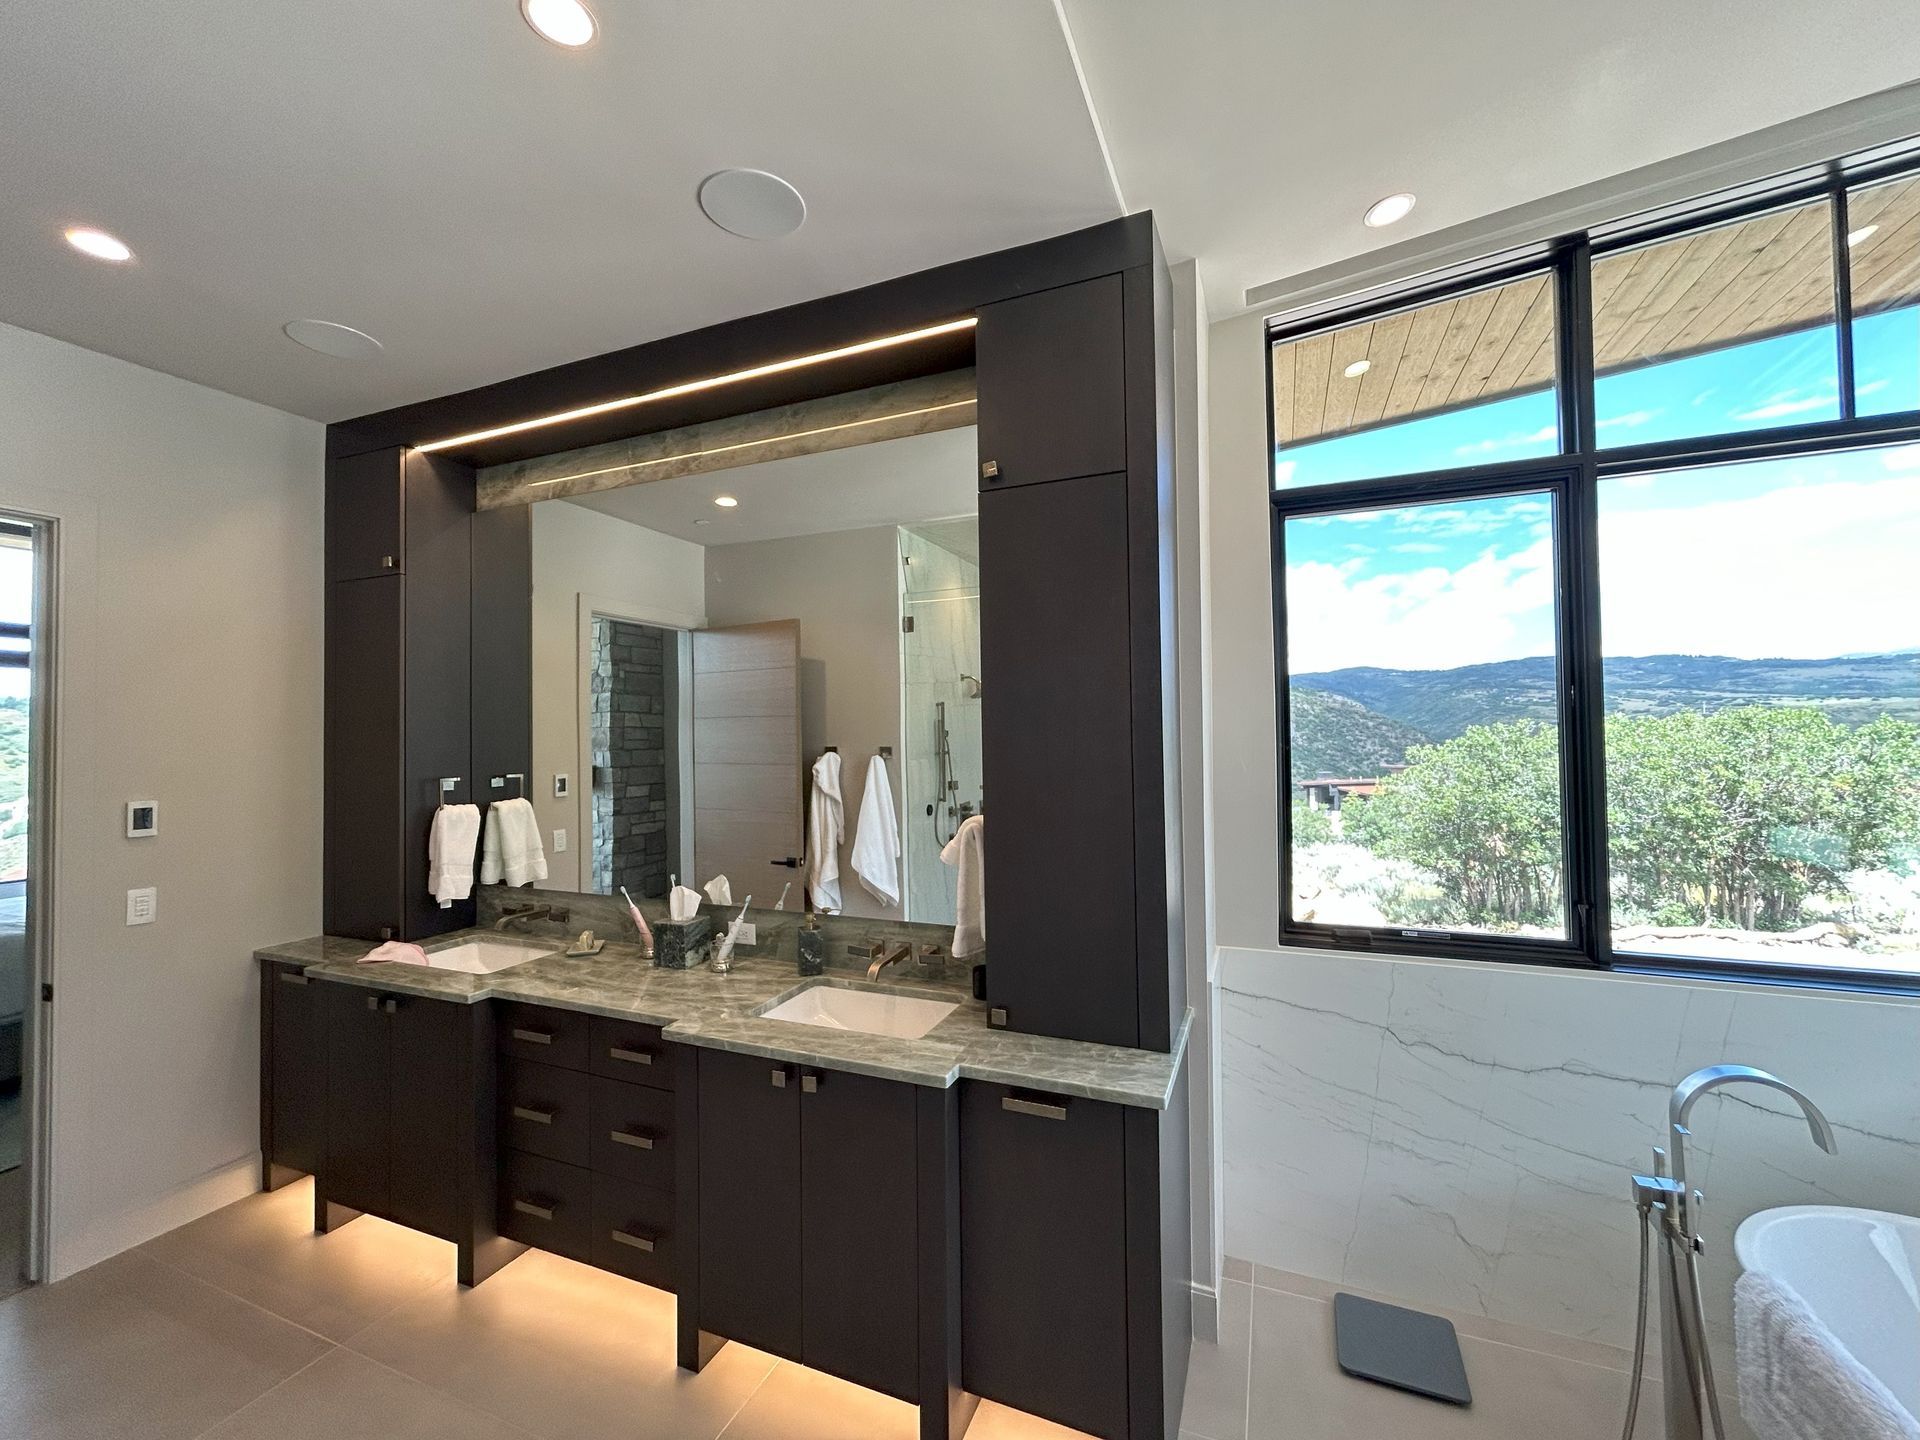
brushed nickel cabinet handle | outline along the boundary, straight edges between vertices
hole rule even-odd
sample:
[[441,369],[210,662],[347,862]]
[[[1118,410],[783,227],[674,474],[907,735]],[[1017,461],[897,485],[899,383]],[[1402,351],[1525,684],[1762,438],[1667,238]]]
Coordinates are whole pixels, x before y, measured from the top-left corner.
[[609,1138],[615,1143],[643,1150],[653,1150],[655,1145],[654,1138],[650,1135],[621,1130],[609,1131]]
[[654,1055],[649,1052],[634,1050],[612,1045],[608,1052],[611,1059],[629,1063],[650,1066],[654,1063]]
[[654,1252],[656,1247],[654,1239],[633,1234],[623,1230],[615,1229],[610,1232],[610,1238],[616,1243],[648,1253]]
[[398,1000],[391,998],[384,1000],[384,1008],[386,1013],[391,1014],[396,1013],[398,1006]]
[[553,1033],[516,1027],[511,1030],[512,1038],[529,1043],[549,1045],[553,1042]]
[[770,1083],[775,1088],[786,1088],[788,1077],[784,1067],[776,1067],[771,1070]]
[[277,977],[283,983],[304,986],[309,983],[309,977],[302,973],[282,970]]
[[801,1079],[801,1088],[803,1093],[810,1094],[817,1093],[819,1086],[819,1076],[815,1073],[803,1073]]
[[513,1203],[513,1208],[520,1213],[544,1220],[553,1220],[555,1213],[555,1208],[550,1206],[542,1206],[530,1201],[517,1199]]
[[379,997],[369,995],[366,1000],[366,1008],[370,1011],[377,1011],[379,1007]]
[[551,1125],[555,1112],[520,1106],[515,1106],[511,1108],[511,1113],[514,1118],[545,1125]]
[[1008,1095],[1003,1097],[1001,1103],[1003,1110],[1013,1113],[1052,1120],[1065,1120],[1069,1111],[1065,1103],[1051,1104]]

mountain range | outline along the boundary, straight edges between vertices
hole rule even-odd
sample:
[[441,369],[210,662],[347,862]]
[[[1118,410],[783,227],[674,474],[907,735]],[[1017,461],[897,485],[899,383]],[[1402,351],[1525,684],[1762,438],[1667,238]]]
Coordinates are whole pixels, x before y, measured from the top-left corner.
[[[1360,667],[1292,675],[1290,679],[1294,777],[1368,775],[1402,759],[1409,744],[1455,737],[1470,726],[1529,718],[1552,720],[1556,715],[1557,666],[1549,656],[1426,671]],[[1818,708],[1838,723],[1857,727],[1885,714],[1920,721],[1920,651],[1807,660],[1675,655],[1607,658],[1603,663],[1606,708],[1610,713],[1661,714],[1684,710],[1713,711],[1747,704],[1800,705]]]

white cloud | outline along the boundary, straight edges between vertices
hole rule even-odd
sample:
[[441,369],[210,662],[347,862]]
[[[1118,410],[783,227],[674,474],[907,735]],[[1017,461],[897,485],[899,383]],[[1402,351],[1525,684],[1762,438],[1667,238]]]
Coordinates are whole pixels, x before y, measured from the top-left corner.
[[1597,429],[1604,430],[1619,428],[1637,428],[1650,422],[1664,413],[1662,409],[1641,409],[1597,420]]
[[1496,453],[1519,447],[1529,447],[1556,442],[1558,438],[1557,424],[1550,424],[1532,433],[1516,433],[1456,446],[1453,453],[1458,457],[1469,457]]
[[1822,394],[1792,400],[1779,398],[1747,411],[1736,412],[1732,418],[1745,421],[1771,420],[1818,410],[1835,408],[1838,403],[1837,396],[1830,394]]

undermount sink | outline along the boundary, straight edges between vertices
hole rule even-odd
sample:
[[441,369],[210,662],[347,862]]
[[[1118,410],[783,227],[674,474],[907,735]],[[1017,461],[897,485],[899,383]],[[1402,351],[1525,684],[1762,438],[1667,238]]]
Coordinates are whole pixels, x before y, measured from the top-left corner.
[[1760,1211],[1738,1225],[1734,1252],[1743,1270],[1766,1272],[1790,1287],[1861,1365],[1873,1374],[1912,1415],[1920,1416],[1920,1218],[1887,1212],[1831,1206],[1792,1206]]
[[761,1018],[811,1025],[818,1027],[908,1039],[922,1038],[957,1008],[957,1004],[901,995],[815,984],[766,1011]]
[[399,963],[423,965],[427,968],[470,974],[491,974],[554,952],[528,946],[487,940],[473,940],[429,951],[424,962],[408,960]]

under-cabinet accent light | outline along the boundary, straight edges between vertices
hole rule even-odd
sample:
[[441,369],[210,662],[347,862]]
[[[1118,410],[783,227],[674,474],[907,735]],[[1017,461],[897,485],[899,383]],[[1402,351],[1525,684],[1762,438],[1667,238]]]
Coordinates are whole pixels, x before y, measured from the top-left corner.
[[1373,228],[1380,228],[1391,225],[1405,218],[1415,208],[1416,198],[1412,193],[1400,192],[1383,198],[1368,208],[1363,217],[1364,224]]
[[715,495],[713,502],[715,506],[724,509],[733,509],[738,507],[740,502],[736,497],[728,494]]
[[93,227],[76,226],[67,229],[63,235],[70,246],[91,257],[112,263],[123,263],[133,259],[133,252],[123,241],[104,231]]
[[597,35],[597,24],[590,10],[578,0],[521,0],[522,14],[532,29],[543,38],[564,48],[581,48],[591,43]]
[[1362,359],[1354,362],[1345,367],[1343,374],[1345,378],[1353,379],[1361,377],[1370,369],[1371,361],[1367,359]]
[[431,442],[415,447],[422,452],[433,452],[583,419],[826,363],[973,328],[978,320],[970,317],[702,379]]
[[556,485],[618,472],[629,471],[786,442],[818,435],[861,428],[974,405],[977,401],[968,399],[809,429],[625,463],[543,480],[529,482],[529,487]]
[[1848,232],[1846,237],[1847,245],[1852,247],[1866,240],[1876,233],[1880,227],[1876,224],[1870,224]]

